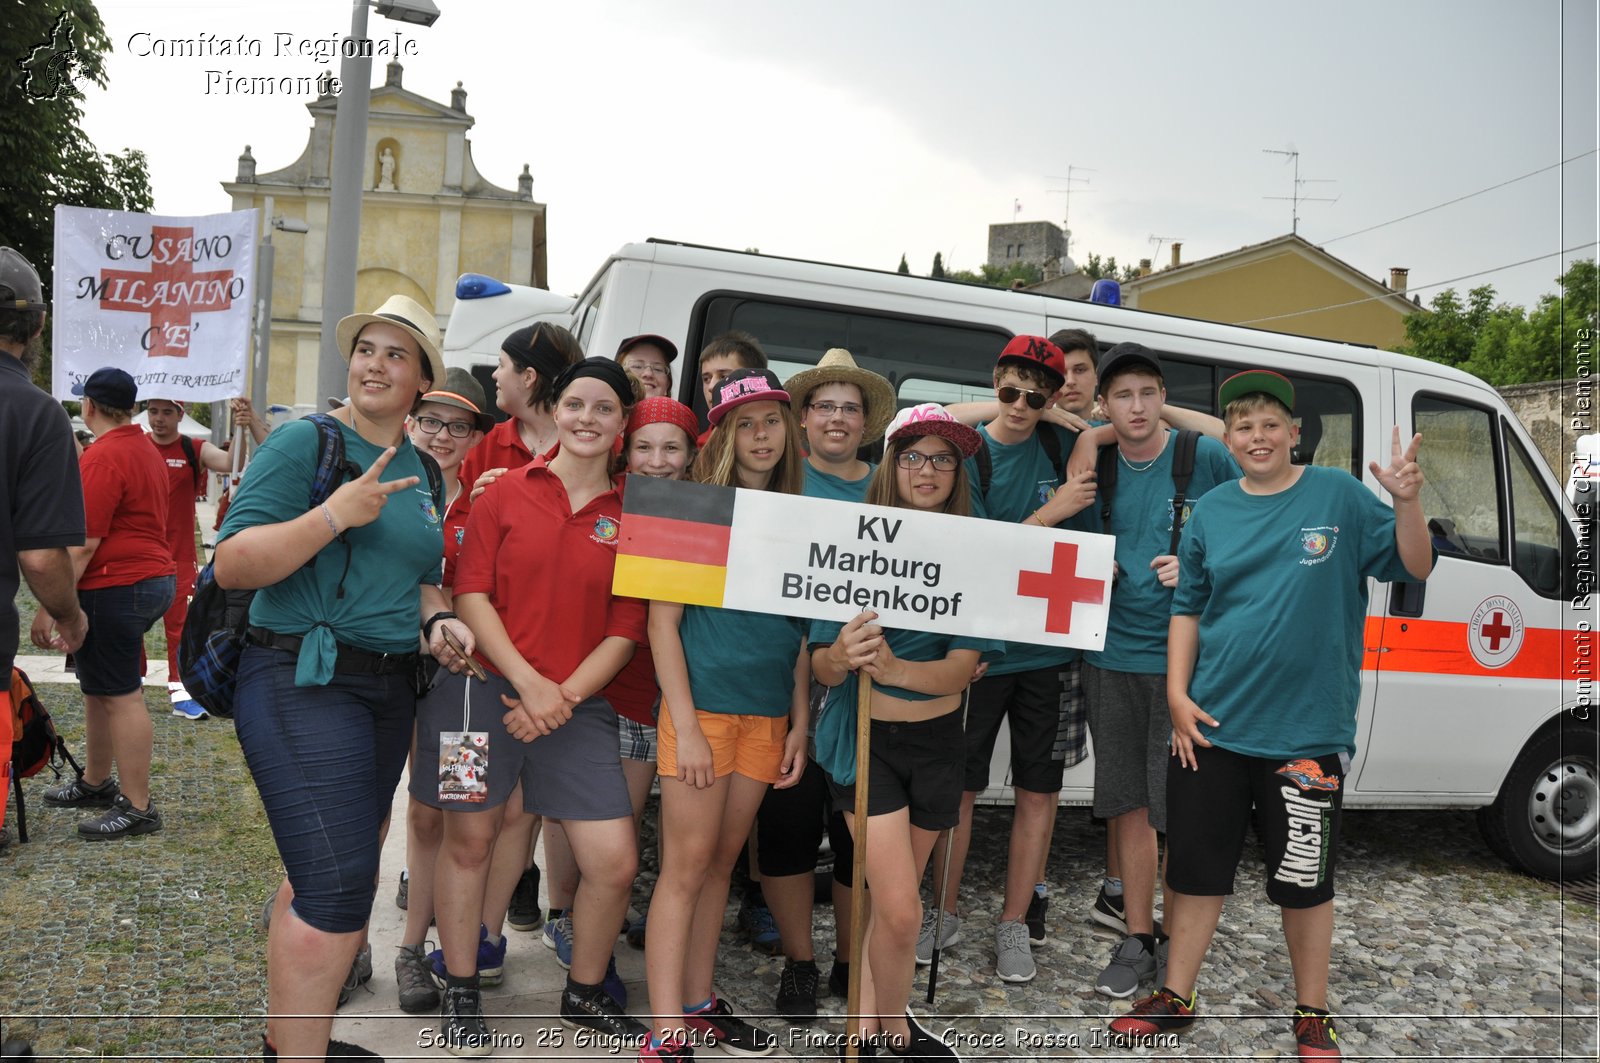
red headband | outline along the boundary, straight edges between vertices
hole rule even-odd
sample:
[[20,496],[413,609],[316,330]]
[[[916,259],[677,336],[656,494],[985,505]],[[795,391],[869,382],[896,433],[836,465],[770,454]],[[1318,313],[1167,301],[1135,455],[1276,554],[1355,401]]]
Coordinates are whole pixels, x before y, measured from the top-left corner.
[[676,425],[684,431],[692,443],[699,434],[699,423],[692,410],[679,401],[664,396],[654,396],[643,399],[633,406],[626,434],[631,435],[645,425],[660,423]]

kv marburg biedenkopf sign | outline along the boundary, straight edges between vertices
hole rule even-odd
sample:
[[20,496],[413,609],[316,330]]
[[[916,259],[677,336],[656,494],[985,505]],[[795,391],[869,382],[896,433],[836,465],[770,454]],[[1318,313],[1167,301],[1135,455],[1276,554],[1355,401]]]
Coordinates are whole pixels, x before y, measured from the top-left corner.
[[256,252],[257,212],[253,209],[208,216],[176,217],[58,205],[55,213],[52,392],[57,399],[73,400],[72,388],[100,367],[113,366],[127,371],[136,381],[140,400],[157,397],[181,401],[218,401],[245,394]]
[[840,621],[872,608],[883,626],[1095,650],[1103,648],[1112,578],[1114,539],[1110,536],[630,475],[626,484],[613,591],[624,596]]

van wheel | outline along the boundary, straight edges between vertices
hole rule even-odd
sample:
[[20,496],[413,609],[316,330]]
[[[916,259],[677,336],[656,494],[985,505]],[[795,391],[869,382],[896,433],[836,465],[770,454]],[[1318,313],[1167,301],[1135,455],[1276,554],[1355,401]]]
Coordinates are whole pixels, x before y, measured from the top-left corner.
[[1494,804],[1479,811],[1479,825],[1491,850],[1528,874],[1549,879],[1573,877],[1592,872],[1600,839],[1600,771],[1597,767],[1597,732],[1593,726],[1569,722],[1536,735],[1517,757]]

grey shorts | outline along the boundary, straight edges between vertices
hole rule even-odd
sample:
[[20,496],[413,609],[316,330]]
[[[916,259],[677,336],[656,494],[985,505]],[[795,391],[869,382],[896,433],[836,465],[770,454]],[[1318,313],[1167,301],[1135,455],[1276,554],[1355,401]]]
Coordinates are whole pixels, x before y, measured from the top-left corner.
[[[501,694],[516,697],[512,684],[491,673],[487,684],[441,670],[434,685],[417,705],[417,746],[409,792],[425,805],[456,811],[484,811],[504,805],[518,781],[522,781],[524,810],[557,819],[600,820],[631,818],[632,808],[618,755],[619,743],[616,713],[605,700],[595,696],[577,706],[571,719],[558,729],[531,742],[520,741],[506,732]],[[487,739],[487,795],[480,804],[441,799],[439,785],[440,734],[463,731],[484,732]],[[469,691],[470,705],[463,705],[463,690]]]
[[1100,818],[1110,818],[1144,808],[1153,827],[1163,833],[1166,828],[1166,783],[1171,723],[1166,696],[1166,676],[1104,670],[1085,661],[1083,675],[1094,761],[1093,814]]

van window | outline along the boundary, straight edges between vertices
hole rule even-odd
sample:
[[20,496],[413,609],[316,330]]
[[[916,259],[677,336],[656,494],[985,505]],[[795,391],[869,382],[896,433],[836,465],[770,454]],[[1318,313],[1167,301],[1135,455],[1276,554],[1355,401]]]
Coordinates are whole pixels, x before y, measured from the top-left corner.
[[585,355],[597,355],[608,358],[615,352],[593,352],[589,350],[589,341],[598,323],[603,289],[588,304],[579,311],[580,315],[576,337]]
[[1504,563],[1505,557],[1499,502],[1498,449],[1493,415],[1487,410],[1434,395],[1421,394],[1413,400],[1414,428],[1424,437],[1423,465],[1425,477],[1421,500],[1435,548],[1441,553],[1492,563]]
[[1562,517],[1545,491],[1535,465],[1508,425],[1502,425],[1503,433],[1510,459],[1509,470],[1513,541],[1512,567],[1535,592],[1547,597],[1559,597],[1561,593],[1562,567],[1560,554]]

